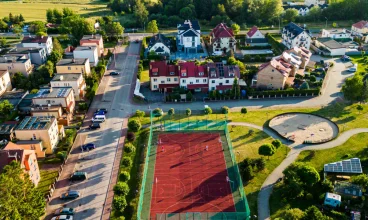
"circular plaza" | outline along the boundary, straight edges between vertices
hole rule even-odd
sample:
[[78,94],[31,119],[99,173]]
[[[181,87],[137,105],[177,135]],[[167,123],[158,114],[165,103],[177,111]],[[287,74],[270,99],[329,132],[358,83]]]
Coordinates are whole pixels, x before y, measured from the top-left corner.
[[269,127],[276,131],[280,135],[287,139],[296,143],[311,143],[315,144],[328,142],[338,136],[339,130],[337,125],[328,119],[326,118],[311,114],[303,113],[285,113],[277,116],[270,120]]

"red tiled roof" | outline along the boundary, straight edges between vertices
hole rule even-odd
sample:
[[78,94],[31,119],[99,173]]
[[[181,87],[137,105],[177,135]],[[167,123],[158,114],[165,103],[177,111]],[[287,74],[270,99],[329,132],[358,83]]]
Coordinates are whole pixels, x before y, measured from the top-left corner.
[[225,25],[227,24],[221,23],[220,23],[212,30],[211,35],[213,35],[215,39],[216,38],[232,38],[234,37],[233,30],[230,28]]
[[[13,149],[9,150],[0,150],[0,173],[4,167],[9,164],[14,160],[18,160],[17,161],[23,162],[24,150],[22,149]],[[16,158],[11,156],[15,156],[16,154]]]
[[208,84],[189,84],[188,83],[187,88],[190,89],[204,88],[208,88]]
[[250,37],[252,37],[258,30],[257,26],[253,26],[248,32],[247,35]]
[[367,27],[368,29],[368,21],[361,20],[363,21],[360,21],[352,25],[353,26],[359,29],[364,29],[362,28]]
[[159,84],[159,88],[172,88],[179,87],[179,84]]
[[[181,78],[196,77],[207,77],[207,70],[205,66],[198,66],[193,62],[182,62],[184,63],[179,63],[180,68],[181,72],[186,72],[186,76],[184,76],[180,75]],[[200,72],[204,73],[202,74],[204,75],[199,75]]]
[[24,37],[21,43],[46,43],[48,39],[48,37],[46,36],[41,36],[31,37],[25,36],[27,37]]
[[[158,61],[154,62],[151,62],[150,64],[149,75],[150,77],[167,76],[178,76],[179,74],[179,72],[177,66],[173,65],[169,65],[165,62],[167,61]],[[154,71],[155,72],[159,73],[157,75],[153,75]],[[175,73],[173,75],[169,74],[171,73]]]

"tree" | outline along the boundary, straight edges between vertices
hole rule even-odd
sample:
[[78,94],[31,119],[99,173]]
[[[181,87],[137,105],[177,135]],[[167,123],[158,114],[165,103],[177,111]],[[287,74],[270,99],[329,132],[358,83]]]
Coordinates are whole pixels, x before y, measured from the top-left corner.
[[39,189],[34,187],[34,185],[30,179],[28,178],[28,174],[25,174],[19,163],[13,160],[9,165],[5,166],[0,176],[0,188],[5,190],[0,190],[0,216],[4,219],[38,219],[44,214],[46,205],[43,193]]
[[363,188],[367,188],[368,186],[368,176],[365,174],[361,174],[357,176],[353,176],[350,180],[350,182],[352,182],[354,184],[361,186]]
[[163,113],[162,109],[159,108],[155,108],[152,112],[153,116],[156,117],[160,117],[164,114]]
[[59,53],[63,55],[64,53],[64,51],[58,39],[57,38],[53,38],[53,50],[58,52]]
[[46,14],[46,18],[48,23],[53,23],[54,21],[54,17],[53,10],[51,9],[47,9]]
[[363,50],[361,51],[362,59],[364,57],[365,53],[365,51]]
[[13,32],[14,34],[18,34],[18,35],[22,33],[22,27],[21,29],[20,25],[16,24],[14,25],[13,26]]
[[1,20],[0,21],[0,30],[7,30],[8,29],[8,25],[5,21]]
[[314,206],[310,206],[304,213],[302,220],[331,220],[333,219],[329,217],[324,215],[318,208]]
[[128,184],[125,182],[118,182],[114,187],[113,189],[115,194],[121,196],[127,196],[129,192],[130,189],[129,188]]
[[283,16],[286,21],[289,22],[294,22],[298,16],[298,14],[299,14],[297,9],[293,8],[288,8],[290,9],[285,10],[284,16]]
[[272,145],[277,149],[282,145],[282,142],[280,140],[276,139],[272,141]]
[[258,150],[258,152],[260,155],[267,156],[268,156],[268,160],[269,158],[269,157],[273,155],[276,151],[276,148],[271,144],[263,144],[263,146],[262,144]]
[[145,112],[144,111],[136,110],[135,116],[139,118],[143,118],[145,116]]
[[355,74],[354,77],[348,78],[346,79],[344,84],[342,87],[342,92],[344,93],[344,97],[348,100],[353,101],[360,101],[362,97],[362,93],[364,85],[363,81],[363,77],[359,74]]
[[43,32],[39,31],[41,32],[38,32],[35,34],[37,37],[48,36],[47,33]]
[[64,160],[65,160],[67,156],[67,152],[65,151],[61,151],[57,153],[56,156],[56,157],[60,159],[60,161],[64,162]]
[[171,119],[172,117],[175,113],[175,112],[174,108],[170,108],[168,112],[168,115],[170,115]]
[[283,220],[299,220],[303,217],[304,213],[303,211],[298,208],[295,208],[291,209],[285,210],[280,213],[280,218],[281,216]]
[[128,127],[131,131],[136,132],[137,132],[141,129],[141,125],[140,121],[135,119],[131,119],[128,123]]
[[122,171],[119,176],[119,180],[122,181],[126,182],[130,180],[130,174],[126,171]]
[[228,114],[229,110],[229,107],[225,106],[224,105],[221,109],[221,112],[224,114]]
[[187,94],[186,98],[188,101],[192,101],[193,97],[193,96],[190,90]]
[[35,21],[31,23],[29,27],[29,30],[31,33],[46,32],[45,23],[41,21]]
[[138,24],[142,25],[147,21],[149,13],[146,8],[144,4],[140,1],[142,0],[137,0],[136,5],[134,7],[133,12],[134,10],[134,15],[136,19],[137,23]]
[[308,20],[316,22],[317,21],[319,21],[322,14],[321,8],[319,6],[315,6],[313,7],[309,10],[309,11],[307,16]]
[[62,12],[55,8],[54,10],[53,8],[53,18],[54,16],[53,22],[57,24],[62,24],[63,19],[63,15]]
[[361,105],[359,105],[356,107],[359,112],[359,115],[360,113],[363,109],[363,106]]
[[231,91],[231,96],[235,99],[240,97],[240,87],[238,82],[238,78],[236,77],[235,77],[233,83]]
[[158,33],[159,31],[157,24],[157,21],[155,20],[151,20],[153,21],[148,22],[147,27],[147,31],[153,34]]
[[285,180],[287,183],[292,180],[300,181],[303,185],[308,187],[312,186],[321,180],[319,174],[314,167],[311,166],[303,163],[301,163],[297,162],[292,164],[283,171],[283,172],[285,176]]
[[206,107],[204,110],[204,113],[208,115],[211,114],[212,114],[212,109],[210,107]]
[[63,19],[61,24],[60,27],[61,32],[67,34],[71,34],[76,42],[80,42],[78,41],[84,36],[82,35],[94,33],[94,28],[92,24],[85,19],[81,17],[78,15],[73,15]]
[[240,31],[240,26],[237,24],[235,23],[231,25],[231,27],[233,31],[233,32],[235,35],[239,33]]
[[4,47],[3,48],[6,46],[7,42],[6,38],[2,38],[4,37],[0,38],[0,47]]
[[186,111],[186,115],[189,116],[191,115],[191,109],[187,108]]
[[124,30],[125,29],[121,26],[120,22],[111,22],[113,23],[109,23],[105,25],[105,29],[106,35],[111,37],[115,37],[116,39],[123,34]]
[[247,108],[246,107],[242,107],[241,109],[241,113],[245,115],[247,112]]
[[5,115],[9,115],[12,111],[14,108],[13,104],[8,101],[9,100],[5,100],[1,102],[0,103],[0,115],[5,116]]
[[62,10],[63,18],[69,17],[70,16],[75,15],[75,13],[72,9],[65,7],[67,8],[63,8]]
[[124,211],[127,205],[127,203],[125,197],[126,196],[114,196],[113,202],[113,206],[114,208],[115,209],[121,213]]
[[[303,82],[301,86],[300,87],[301,90],[306,90],[310,88],[308,82]],[[316,80],[315,76],[311,76],[311,78],[314,77],[314,82]]]
[[194,18],[194,13],[192,9],[193,8],[186,6],[188,7],[182,7],[184,8],[180,9],[179,13],[180,17],[182,17],[184,19],[190,19]]

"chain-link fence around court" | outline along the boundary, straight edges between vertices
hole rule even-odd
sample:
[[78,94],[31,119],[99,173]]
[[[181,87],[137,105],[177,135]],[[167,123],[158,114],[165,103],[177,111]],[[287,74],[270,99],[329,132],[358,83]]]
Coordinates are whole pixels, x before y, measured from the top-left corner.
[[170,213],[166,213],[158,214],[152,218],[161,220],[168,219],[172,220],[203,219],[232,219],[237,220],[250,218],[250,211],[244,190],[239,169],[236,162],[234,153],[228,128],[227,119],[226,115],[222,115],[215,118],[212,115],[211,120],[207,117],[200,116],[182,117],[177,117],[174,119],[167,117],[155,118],[151,113],[150,120],[150,131],[143,175],[138,207],[137,217],[141,220],[152,219],[150,215],[150,205],[152,193],[152,187],[154,179],[154,173],[156,161],[156,148],[159,141],[157,136],[161,133],[168,132],[215,132],[220,134],[226,164],[236,211],[237,212],[220,212],[216,213],[210,212],[204,212]]

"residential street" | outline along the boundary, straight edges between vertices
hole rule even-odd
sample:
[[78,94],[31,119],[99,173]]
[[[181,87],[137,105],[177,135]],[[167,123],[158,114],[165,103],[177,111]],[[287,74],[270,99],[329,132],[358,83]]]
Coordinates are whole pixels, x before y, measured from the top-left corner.
[[[89,125],[89,120],[97,108],[108,108],[107,119],[102,125],[101,129],[93,131],[86,129],[81,129],[73,146],[72,152],[65,166],[60,179],[56,185],[56,189],[50,202],[47,208],[47,214],[49,218],[54,210],[63,206],[67,207],[76,208],[75,219],[108,219],[109,213],[103,215],[104,206],[108,206],[105,212],[111,211],[111,199],[107,199],[107,191],[109,196],[111,196],[111,188],[109,191],[109,186],[112,176],[117,177],[112,173],[113,169],[114,159],[117,152],[118,143],[122,134],[123,123],[131,112],[131,108],[128,100],[131,90],[131,84],[136,67],[137,60],[139,53],[139,44],[132,43],[130,47],[124,48],[119,47],[119,52],[116,57],[117,61],[117,70],[122,73],[118,76],[105,75],[101,83],[98,91],[88,113],[87,122],[85,121],[85,126]],[[58,198],[60,195],[69,190],[77,190],[81,192],[81,197],[77,199],[65,202]],[[70,176],[73,171],[82,171],[88,173],[88,180],[71,183],[67,178]],[[97,146],[95,150],[88,152],[81,152],[80,146],[87,143],[93,143]]]

